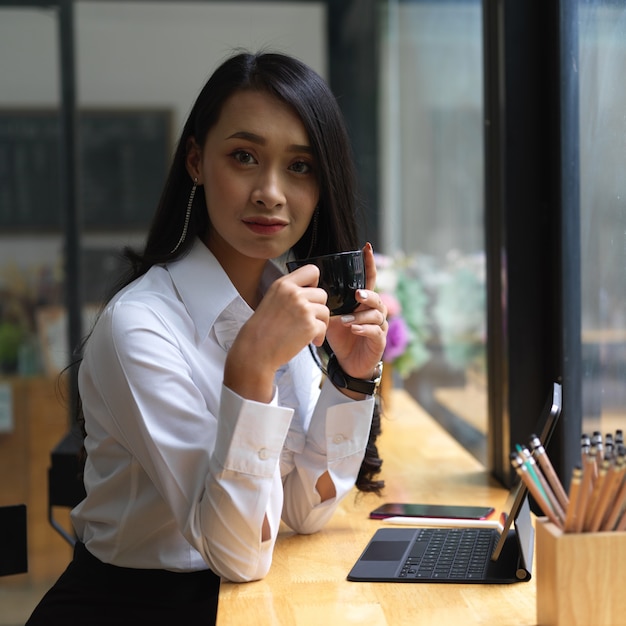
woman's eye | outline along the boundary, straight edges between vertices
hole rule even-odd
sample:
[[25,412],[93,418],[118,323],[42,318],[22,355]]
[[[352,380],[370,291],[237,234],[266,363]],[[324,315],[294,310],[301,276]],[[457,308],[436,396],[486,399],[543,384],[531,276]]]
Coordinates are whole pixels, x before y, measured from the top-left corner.
[[312,172],[312,167],[310,163],[303,161],[297,161],[290,166],[291,170],[301,174],[306,174]]
[[251,164],[255,164],[256,162],[255,158],[250,153],[243,150],[238,150],[232,153],[232,157],[238,162],[245,165]]

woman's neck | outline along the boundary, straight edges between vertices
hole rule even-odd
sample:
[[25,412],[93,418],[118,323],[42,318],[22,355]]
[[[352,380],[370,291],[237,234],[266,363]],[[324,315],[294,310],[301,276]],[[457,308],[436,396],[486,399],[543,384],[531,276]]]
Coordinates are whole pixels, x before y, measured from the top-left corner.
[[233,284],[241,296],[252,309],[256,309],[261,299],[260,285],[263,272],[266,262],[265,260],[254,260],[259,262],[253,263],[248,262],[243,264],[230,263],[222,266]]
[[256,309],[261,298],[260,287],[261,279],[268,260],[248,257],[241,254],[231,248],[225,250],[223,246],[217,245],[213,241],[204,242],[220,264],[241,296],[252,309]]

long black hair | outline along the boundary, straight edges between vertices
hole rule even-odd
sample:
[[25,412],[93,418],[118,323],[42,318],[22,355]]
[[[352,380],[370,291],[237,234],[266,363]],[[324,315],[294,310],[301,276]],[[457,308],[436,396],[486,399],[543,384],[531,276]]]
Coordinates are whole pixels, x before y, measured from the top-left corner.
[[[129,270],[115,286],[114,293],[148,271],[154,265],[163,264],[181,257],[189,251],[197,236],[204,239],[210,226],[204,193],[195,193],[185,238],[177,245],[185,227],[186,212],[193,183],[186,168],[186,160],[189,141],[192,137],[201,149],[204,145],[209,132],[217,122],[225,102],[236,92],[248,90],[268,93],[292,107],[304,125],[315,159],[319,198],[315,217],[302,237],[291,250],[296,259],[358,248],[357,194],[354,161],[344,120],[336,100],[325,81],[313,70],[301,61],[281,53],[261,52],[256,54],[241,52],[225,60],[214,72],[201,90],[188,116],[177,145],[167,179],[142,253],[126,248],[123,254],[130,263]],[[367,449],[357,481],[358,490],[379,493],[384,483],[373,479],[380,471],[381,463],[375,444],[380,430],[380,412],[377,403]]]
[[145,273],[151,266],[174,260],[187,253],[197,236],[204,238],[210,226],[204,193],[195,194],[186,236],[177,249],[173,252],[184,228],[186,209],[193,183],[186,168],[188,142],[192,137],[201,149],[209,132],[216,123],[226,100],[238,91],[249,90],[269,93],[292,107],[305,127],[315,159],[317,180],[320,193],[316,216],[301,239],[293,247],[292,252],[296,258],[350,250],[358,247],[357,197],[355,172],[348,134],[336,99],[325,82],[314,70],[295,58],[282,54],[269,52],[254,54],[242,52],[228,59],[216,69],[199,93],[183,128],[143,252],[139,254],[129,249],[124,254],[133,263],[130,272],[115,286],[115,291]]

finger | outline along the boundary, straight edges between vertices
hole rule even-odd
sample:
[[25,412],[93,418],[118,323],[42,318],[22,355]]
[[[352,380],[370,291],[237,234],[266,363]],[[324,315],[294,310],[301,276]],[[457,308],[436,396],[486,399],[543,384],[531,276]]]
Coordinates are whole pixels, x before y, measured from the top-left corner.
[[352,324],[349,329],[352,334],[368,341],[369,347],[368,349],[374,353],[381,354],[385,347],[387,332],[386,326],[381,326],[373,324]]
[[385,329],[389,326],[388,325],[386,310],[383,305],[382,309],[378,308],[374,309],[367,309],[350,314],[341,316],[341,321],[344,325],[359,324],[361,325],[368,324],[381,327]]
[[366,288],[373,291],[375,289],[377,272],[375,258],[372,245],[368,241],[363,248],[365,266],[366,280]]
[[283,277],[283,280],[294,282],[298,285],[304,287],[317,287],[319,283],[320,271],[318,267],[312,264],[307,264],[296,269]]
[[324,342],[330,321],[330,312],[324,301],[324,303],[316,312],[318,331],[311,342],[318,347],[322,346]]
[[364,305],[369,308],[380,312],[380,317],[376,323],[380,324],[383,318],[387,318],[387,308],[380,295],[380,294],[371,290],[361,289],[356,291],[356,299],[359,303]]
[[299,297],[303,297],[307,302],[313,304],[326,305],[328,298],[327,292],[322,288],[312,285],[298,286],[295,288]]

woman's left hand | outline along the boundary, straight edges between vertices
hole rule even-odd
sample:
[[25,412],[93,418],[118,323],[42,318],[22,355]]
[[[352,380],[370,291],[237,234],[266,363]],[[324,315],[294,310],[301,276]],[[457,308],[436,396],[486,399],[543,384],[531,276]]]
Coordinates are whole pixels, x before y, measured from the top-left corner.
[[356,292],[356,299],[360,304],[352,314],[331,318],[326,337],[342,369],[350,376],[367,380],[373,377],[377,364],[381,359],[385,347],[388,328],[387,310],[378,293],[374,291],[376,280],[376,266],[372,245],[368,243],[363,247],[366,273],[366,288]]

